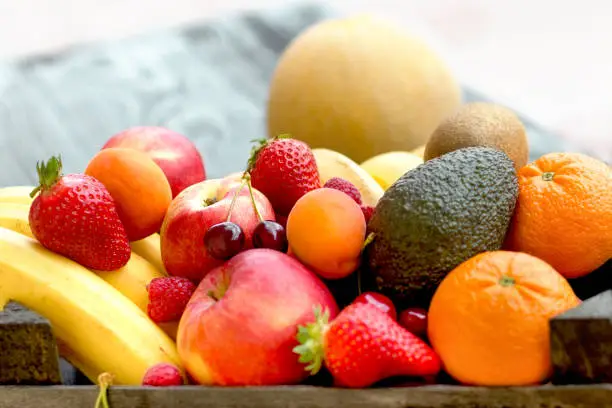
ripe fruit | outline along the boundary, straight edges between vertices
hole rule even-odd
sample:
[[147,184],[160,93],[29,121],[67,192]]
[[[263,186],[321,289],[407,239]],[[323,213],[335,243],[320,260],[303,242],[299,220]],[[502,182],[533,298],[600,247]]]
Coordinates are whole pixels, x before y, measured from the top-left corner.
[[40,185],[31,192],[32,197],[39,193],[34,199],[29,210],[29,222],[32,234],[44,246],[52,251],[65,256],[88,268],[104,271],[115,270],[124,266],[130,259],[131,251],[126,233],[117,213],[113,199],[103,184],[94,178],[83,174],[73,174],[63,175],[61,158],[53,156],[46,162],[37,163],[37,171]]
[[362,203],[361,199],[361,195],[358,189],[350,182],[344,179],[338,177],[334,177],[325,182],[323,187],[336,189],[343,192],[353,198],[357,204],[361,205]]
[[287,223],[287,234],[289,245],[297,258],[319,275],[327,279],[337,279],[345,277],[354,272],[359,265],[362,247],[365,239],[366,226],[363,214],[358,204],[346,194],[338,190],[327,188],[319,188],[308,193],[298,200],[289,215]]
[[152,159],[163,171],[170,185],[173,197],[189,186],[206,179],[206,174],[202,157],[193,143],[186,136],[166,128],[155,126],[137,126],[125,130],[111,137],[102,148],[130,148],[147,153]]
[[229,259],[244,249],[245,240],[245,236],[240,226],[235,223],[229,221],[225,221],[211,226],[206,232],[204,236],[204,244],[208,253],[214,258],[220,260],[225,260]]
[[440,370],[441,366],[439,358],[433,350],[420,339],[397,324],[387,313],[370,303],[354,303],[345,308],[331,323],[327,322],[328,316],[318,310],[316,314],[317,320],[313,323],[300,327],[297,336],[300,345],[293,350],[300,355],[300,362],[309,364],[305,369],[316,375],[324,361],[338,386],[353,388],[365,388],[385,378],[396,376],[411,376],[415,377],[436,375]]
[[119,148],[108,148],[98,152],[90,161],[84,173],[101,181],[108,190],[113,198],[120,218],[130,241],[137,241],[159,231],[168,207],[172,199],[172,193],[167,179],[160,167],[145,153],[133,149]]
[[420,337],[426,336],[427,332],[427,327],[428,315],[426,310],[421,308],[409,308],[402,311],[399,316],[398,320],[399,324],[407,330],[416,335]]
[[286,131],[315,148],[322,147],[340,152],[358,162],[387,151],[410,150],[425,142],[441,121],[457,109],[461,102],[461,89],[445,62],[417,36],[411,35],[401,27],[373,16],[352,16],[347,18],[329,19],[312,26],[299,35],[286,49],[278,62],[270,84],[267,115],[269,136]]
[[364,292],[357,297],[352,303],[366,303],[373,304],[386,313],[394,320],[398,319],[397,318],[397,313],[394,305],[392,301],[387,297],[381,294],[374,292]]
[[513,162],[517,171],[528,162],[529,150],[527,136],[523,123],[513,111],[503,106],[485,102],[474,102],[465,104],[459,108],[457,112],[445,119],[432,134],[427,141],[424,153],[424,159],[428,160],[461,148],[473,146],[483,146],[496,148],[505,152]]
[[292,349],[297,343],[295,337],[298,326],[314,320],[312,305],[319,304],[330,311],[330,316],[335,317],[338,310],[335,300],[326,285],[314,274],[298,261],[281,252],[268,249],[251,249],[242,252],[207,274],[200,283],[181,318],[177,338],[177,346],[184,365],[195,382],[204,385],[288,385],[300,383],[308,376]]
[[364,216],[364,217],[366,224],[369,222],[375,210],[375,207],[370,206],[366,206],[362,205],[360,207]]
[[254,248],[267,248],[276,250],[282,252],[286,252],[288,248],[288,244],[286,236],[285,228],[277,222],[264,220],[260,222],[254,230],[252,239]]
[[250,174],[253,187],[263,193],[270,201],[276,213],[284,215],[288,215],[296,201],[309,191],[320,187],[320,180],[316,162],[313,153],[305,143],[285,136],[281,136],[268,140],[262,140],[254,149],[247,169]]
[[189,300],[196,288],[195,284],[186,278],[178,277],[162,277],[152,279],[147,287],[149,298],[149,302],[147,310],[148,315],[154,322],[159,323],[174,321],[179,320]]
[[519,195],[515,212],[506,243],[508,249],[529,253],[549,263],[566,278],[575,278],[586,275],[599,267],[612,257],[612,170],[603,162],[579,153],[550,153],[521,168],[518,174],[519,182]]
[[461,264],[446,276],[435,293],[429,311],[428,334],[430,342],[441,358],[448,373],[458,381],[466,384],[488,386],[516,386],[537,384],[545,380],[551,372],[548,319],[576,306],[580,303],[566,279],[545,262],[528,254],[504,251],[494,251],[481,253]]
[[403,151],[393,151],[380,154],[376,156],[372,157],[360,164],[380,185],[385,191],[405,173],[415,168],[419,165],[423,163],[423,158],[412,153]]
[[146,371],[142,381],[142,386],[176,386],[183,385],[184,381],[180,371],[176,366],[168,363],[160,363],[151,367]]

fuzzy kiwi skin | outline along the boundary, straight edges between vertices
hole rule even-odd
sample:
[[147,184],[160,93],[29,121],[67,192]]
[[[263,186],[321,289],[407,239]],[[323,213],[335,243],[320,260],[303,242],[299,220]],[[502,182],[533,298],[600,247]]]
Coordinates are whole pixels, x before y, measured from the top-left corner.
[[475,102],[463,105],[452,115],[443,120],[429,138],[424,151],[424,160],[428,160],[462,148],[479,146],[495,148],[501,150],[507,154],[514,163],[516,171],[528,163],[529,149],[527,135],[523,124],[516,114],[510,109],[496,104],[483,102]]

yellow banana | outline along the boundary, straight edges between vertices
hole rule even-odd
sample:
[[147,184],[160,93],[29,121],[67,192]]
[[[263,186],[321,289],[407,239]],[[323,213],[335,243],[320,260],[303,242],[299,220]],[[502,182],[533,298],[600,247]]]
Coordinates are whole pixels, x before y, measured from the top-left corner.
[[[130,259],[126,265],[118,270],[107,272],[91,270],[128,298],[146,313],[148,302],[148,293],[146,287],[151,280],[158,277],[162,277],[167,275],[134,251],[133,250]],[[28,223],[29,205],[12,203],[0,203],[0,226],[14,231],[31,238],[35,238],[32,233]],[[172,339],[176,339],[176,328],[170,324],[159,325]],[[155,255],[151,248],[149,251],[150,256]],[[141,245],[146,248],[147,244]]]
[[315,157],[322,184],[333,177],[340,177],[354,184],[361,193],[363,203],[366,205],[375,206],[384,192],[381,186],[374,180],[370,174],[351,159],[340,153],[332,150],[321,148],[311,149]]
[[379,183],[384,190],[386,190],[403,175],[423,163],[423,158],[414,154],[414,153],[402,151],[390,151],[370,158],[359,165],[364,169]]
[[145,259],[158,269],[162,274],[167,275],[161,255],[160,240],[160,236],[157,232],[147,237],[138,241],[134,241],[130,243],[132,251]]
[[73,261],[47,250],[35,240],[0,226],[0,305],[4,306],[8,301],[13,300],[45,317],[50,321],[54,334],[58,338],[68,360],[80,369],[94,382],[102,372],[112,373],[116,385],[137,385],[141,383],[145,371],[154,364],[165,362],[181,366],[175,343],[136,305],[97,275]]
[[30,193],[34,190],[35,186],[12,186],[0,188],[0,203],[16,203],[25,204],[29,205],[33,200],[30,196]]

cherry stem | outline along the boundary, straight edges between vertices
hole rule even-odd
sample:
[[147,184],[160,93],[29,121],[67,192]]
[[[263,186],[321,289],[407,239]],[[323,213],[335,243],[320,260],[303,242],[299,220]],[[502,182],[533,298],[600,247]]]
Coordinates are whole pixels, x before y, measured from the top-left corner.
[[109,387],[112,383],[112,376],[108,373],[103,373],[99,375],[98,380],[100,388],[100,391],[96,400],[95,408],[109,408],[108,398],[107,391]]
[[246,181],[249,191],[250,198],[253,205],[254,210],[260,222],[264,221],[257,207],[251,182],[250,174],[246,171],[243,175],[243,179]]
[[232,211],[233,209],[238,196],[244,186],[246,182],[245,178],[240,185],[235,191],[231,201],[226,220],[226,222],[230,222]]

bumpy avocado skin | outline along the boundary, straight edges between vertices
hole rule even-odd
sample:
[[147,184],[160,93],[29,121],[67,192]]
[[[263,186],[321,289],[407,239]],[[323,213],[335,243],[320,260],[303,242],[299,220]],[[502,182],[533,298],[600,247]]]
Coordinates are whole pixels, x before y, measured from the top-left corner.
[[366,247],[364,254],[371,280],[375,283],[376,289],[389,296],[401,307],[413,306],[428,307],[435,290],[446,274],[464,261],[481,252],[501,249],[519,195],[517,176],[512,160],[502,151],[487,147],[469,147],[457,150],[428,161],[403,175],[382,196],[368,225],[368,231],[376,234],[373,242]]

